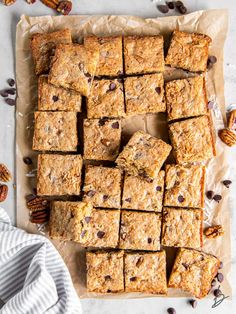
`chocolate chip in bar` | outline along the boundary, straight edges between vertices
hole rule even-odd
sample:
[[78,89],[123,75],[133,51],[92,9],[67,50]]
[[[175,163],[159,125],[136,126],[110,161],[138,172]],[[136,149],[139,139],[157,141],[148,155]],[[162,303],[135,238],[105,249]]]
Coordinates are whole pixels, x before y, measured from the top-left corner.
[[184,202],[185,198],[184,200],[184,197],[181,195],[178,196],[178,200],[180,203]]
[[111,125],[113,129],[119,129],[119,122],[113,122],[115,123],[111,123],[113,124]]
[[161,88],[160,87],[156,87],[155,90],[159,95],[161,92]]
[[156,189],[156,191],[162,191],[162,190],[161,186],[157,186]]
[[136,281],[137,278],[135,277],[131,277],[130,280],[131,281],[133,282]]
[[116,84],[113,82],[111,82],[109,86],[109,91],[114,91],[116,88]]
[[100,231],[97,232],[97,237],[101,239],[104,237],[105,233],[106,232]]

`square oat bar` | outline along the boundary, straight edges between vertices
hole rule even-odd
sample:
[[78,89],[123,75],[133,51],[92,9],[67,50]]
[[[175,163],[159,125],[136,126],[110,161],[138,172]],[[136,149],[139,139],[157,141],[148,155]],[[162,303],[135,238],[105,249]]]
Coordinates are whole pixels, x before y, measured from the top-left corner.
[[87,99],[87,114],[88,118],[116,117],[114,118],[125,116],[124,107],[124,99],[123,86],[122,82],[118,79],[102,80],[94,80],[92,86],[90,94]]
[[121,138],[121,124],[120,120],[114,119],[103,118],[99,119],[85,119],[83,124],[84,128],[84,159],[97,160],[105,160],[114,161],[118,155],[120,146]]
[[165,173],[164,171],[160,171],[157,177],[152,182],[148,182],[139,177],[126,174],[125,175],[123,191],[122,200],[122,208],[132,210],[139,210],[161,212],[162,210],[162,205],[164,190],[164,181]]
[[166,64],[172,67],[181,68],[186,70],[195,72],[202,71],[206,71],[207,67],[207,63],[209,51],[209,47],[212,41],[210,37],[206,35],[198,33],[188,33],[176,30],[172,34],[170,45],[165,61]]
[[154,251],[160,249],[160,245],[161,223],[162,217],[161,213],[142,212],[128,211],[122,211],[121,216],[120,238],[119,243],[119,247],[122,249],[139,250],[143,250]]
[[78,140],[77,121],[77,116],[76,112],[45,112],[39,111],[34,113],[35,121],[34,133],[33,142],[33,150],[44,151],[62,151],[64,152],[77,151]]
[[99,50],[99,60],[95,75],[98,76],[116,77],[123,74],[123,67],[122,44],[122,36],[98,37],[92,36],[88,36],[84,38],[84,44],[85,48],[88,48],[92,50]]
[[115,208],[120,208],[121,196],[121,173],[119,169],[100,166],[96,166],[88,165],[85,170],[85,179],[83,189],[84,194],[83,196],[83,200],[92,203],[94,207]]
[[179,250],[172,269],[168,284],[168,287],[173,288],[179,288],[190,293],[193,297],[194,296],[199,299],[204,297],[210,292],[211,286],[212,281],[216,275],[220,265],[220,262],[215,256],[201,252],[196,250],[181,248]]
[[157,35],[155,36],[124,36],[124,55],[125,73],[129,75],[130,74],[145,74],[159,72],[164,72],[164,43],[163,36]]
[[158,139],[143,131],[136,131],[133,135],[116,160],[118,167],[125,170],[128,174],[136,176],[140,176],[149,181],[157,178],[159,172],[163,164],[171,151],[172,147],[160,139]]
[[125,89],[126,111],[127,115],[133,115],[150,113],[165,112],[166,110],[166,106],[164,96],[164,84],[163,73],[147,75],[136,77],[127,77],[125,80]]
[[63,89],[65,88],[56,87],[48,82],[48,76],[44,75],[40,75],[38,82],[38,111],[64,111],[81,112],[81,106],[82,98],[80,94],[71,90]]
[[31,46],[32,54],[35,65],[35,71],[37,75],[45,73],[48,73],[51,65],[51,61],[53,56],[55,52],[55,49],[58,44],[70,44],[72,43],[71,32],[69,29],[63,29],[65,30],[60,30],[55,32],[47,33],[37,33],[32,35],[31,42]]
[[179,119],[186,118],[203,115],[207,114],[208,110],[207,105],[207,100],[205,84],[205,79],[201,76],[191,78],[174,80],[166,83],[165,86],[166,99],[167,113],[168,121]]
[[76,91],[85,96],[88,96],[90,91],[92,80],[94,76],[98,62],[99,56],[99,52],[95,50],[86,49],[83,45],[75,44],[67,45],[63,45],[61,44],[56,47],[55,55],[52,61],[52,67],[51,67],[48,79],[50,83],[58,87],[68,88]]
[[182,209],[173,207],[169,208],[165,207],[163,211],[162,238],[161,243],[163,246],[184,247],[199,249],[202,247],[203,227],[203,211],[200,209]]
[[47,154],[39,154],[38,157],[37,187],[37,194],[40,195],[56,196],[59,195],[80,195],[81,187],[81,179],[82,165],[83,163],[81,155],[69,155]]
[[216,154],[215,150],[215,146],[209,116],[203,116],[189,119],[182,121],[173,123],[169,125],[169,132],[171,141],[173,148],[174,153],[177,163],[205,161],[211,158]]
[[205,181],[205,175],[206,171],[204,166],[200,165],[189,165],[191,164],[183,165],[166,165],[165,169],[166,173],[165,181],[165,185],[164,206],[190,207],[199,208],[204,208]]
[[160,252],[152,252],[144,253],[140,252],[130,253],[125,253],[124,257],[125,279],[125,292],[140,292],[158,294],[167,294],[167,289],[166,266],[166,254],[164,250]]
[[124,279],[123,275],[124,267],[124,255],[123,251],[98,251],[94,252],[86,252],[87,276],[87,290],[90,292],[103,293],[107,293],[120,292],[124,291]]

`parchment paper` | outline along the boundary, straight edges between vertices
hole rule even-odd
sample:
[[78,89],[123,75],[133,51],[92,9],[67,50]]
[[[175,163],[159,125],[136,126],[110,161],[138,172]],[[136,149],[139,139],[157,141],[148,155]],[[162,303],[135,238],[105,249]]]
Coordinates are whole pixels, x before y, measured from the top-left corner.
[[[16,119],[17,123],[16,132],[17,191],[17,225],[26,230],[33,233],[38,232],[36,226],[30,223],[24,197],[32,192],[32,188],[36,186],[36,154],[31,151],[33,128],[33,112],[36,108],[37,102],[37,79],[34,74],[29,42],[30,36],[36,32],[47,32],[67,27],[71,28],[74,40],[78,40],[88,34],[102,35],[129,34],[164,34],[167,43],[172,31],[176,28],[190,32],[198,32],[208,34],[213,40],[210,53],[216,56],[218,61],[211,71],[207,75],[207,90],[209,99],[215,102],[212,116],[214,123],[215,131],[223,127],[225,116],[223,62],[223,48],[226,35],[228,18],[226,10],[212,10],[208,11],[199,11],[183,16],[174,16],[152,19],[143,19],[138,17],[122,16],[70,16],[64,17],[60,16],[54,17],[50,16],[34,17],[22,16],[17,28],[16,53],[16,72],[18,92]],[[207,168],[207,180],[206,189],[215,191],[224,197],[219,204],[214,201],[206,200],[205,215],[205,225],[222,224],[225,230],[224,236],[214,240],[205,240],[203,251],[217,255],[224,264],[223,272],[225,279],[221,287],[224,294],[231,296],[231,289],[229,280],[230,268],[230,211],[228,199],[228,190],[220,181],[229,178],[227,159],[227,148],[216,136],[217,157],[210,161]],[[131,294],[115,294],[107,296],[98,296],[92,293],[86,293],[85,256],[85,251],[77,244],[70,242],[53,242],[63,257],[69,269],[76,289],[80,297],[125,298],[153,297],[153,295],[135,293]],[[141,116],[124,120],[123,125],[123,131],[127,139],[135,130],[143,129],[155,136],[168,140],[166,118],[164,114]],[[165,75],[166,79],[187,76],[185,72],[168,70]],[[175,249],[167,248],[168,260],[168,273],[172,265]],[[168,296],[175,297],[187,296],[184,292],[169,289]],[[32,167],[26,166],[21,159],[25,156],[31,156],[34,162]]]

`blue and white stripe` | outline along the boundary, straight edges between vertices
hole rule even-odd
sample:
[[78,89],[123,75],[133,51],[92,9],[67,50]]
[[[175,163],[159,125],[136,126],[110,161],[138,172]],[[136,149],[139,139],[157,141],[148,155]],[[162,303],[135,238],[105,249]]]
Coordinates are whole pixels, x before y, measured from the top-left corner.
[[80,302],[74,289],[70,275],[61,257],[52,244],[48,239],[42,236],[29,234],[24,231],[12,226],[9,218],[4,210],[0,207],[0,314],[41,314],[45,313],[52,314],[82,314]]

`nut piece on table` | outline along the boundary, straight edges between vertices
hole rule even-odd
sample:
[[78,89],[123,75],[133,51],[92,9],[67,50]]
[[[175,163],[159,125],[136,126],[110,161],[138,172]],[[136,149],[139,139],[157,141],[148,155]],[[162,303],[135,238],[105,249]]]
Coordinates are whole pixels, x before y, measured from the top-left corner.
[[217,226],[213,226],[208,228],[204,230],[204,233],[207,238],[216,238],[222,236],[224,233],[223,227],[220,225],[215,225]]
[[70,1],[60,1],[58,7],[57,6],[57,11],[63,14],[64,15],[68,15],[70,12],[72,8],[72,2]]
[[5,185],[0,185],[0,202],[2,202],[6,200],[8,193],[8,186],[4,184]]
[[219,136],[222,141],[227,145],[230,146],[230,147],[235,145],[236,143],[236,134],[232,131],[229,129],[223,129],[219,131]]
[[42,224],[49,221],[49,215],[50,211],[48,207],[47,209],[41,210],[32,211],[30,214],[30,222],[33,223],[38,224]]
[[233,110],[230,112],[228,124],[228,128],[234,130],[236,130],[236,109],[234,110]]
[[7,182],[11,180],[12,178],[12,176],[10,172],[6,166],[4,164],[0,164],[0,181],[5,182]]
[[15,0],[4,0],[2,1],[4,5],[9,6],[15,3],[17,1]]
[[41,0],[41,2],[50,8],[55,9],[56,9],[59,4],[60,1],[58,0]]
[[36,196],[35,198],[31,199],[28,201],[27,202],[27,208],[32,211],[39,211],[44,210],[48,208],[49,208],[50,202],[47,200],[40,197],[38,197]]

